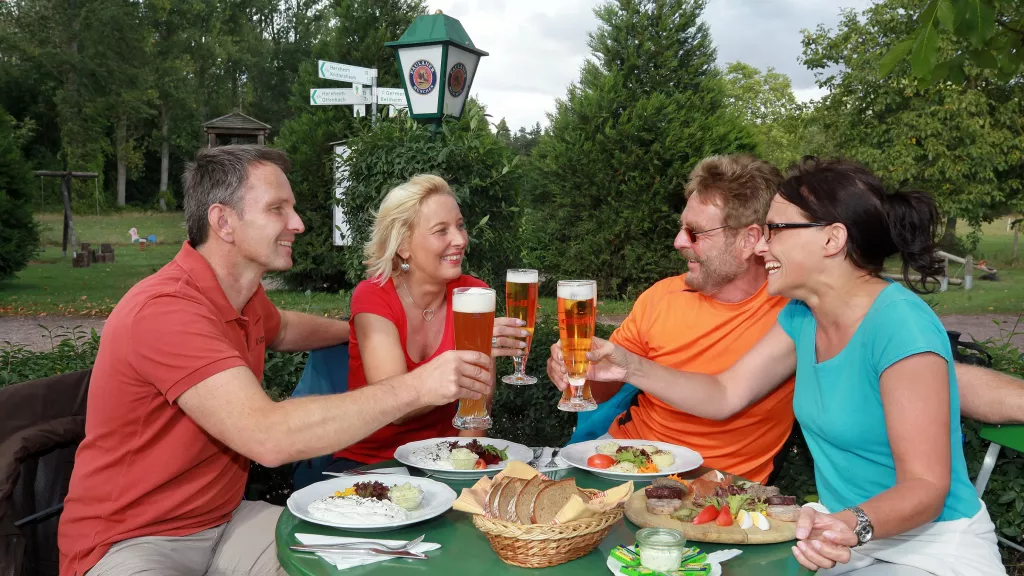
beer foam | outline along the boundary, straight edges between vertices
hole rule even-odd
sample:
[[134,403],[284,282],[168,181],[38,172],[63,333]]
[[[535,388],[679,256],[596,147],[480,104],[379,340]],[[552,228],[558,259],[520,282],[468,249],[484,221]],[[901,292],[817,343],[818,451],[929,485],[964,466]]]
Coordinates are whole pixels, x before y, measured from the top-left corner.
[[531,283],[538,283],[538,270],[507,270],[506,282],[530,284]]
[[557,297],[569,300],[593,300],[596,296],[596,285],[592,283],[588,284],[559,284],[557,288]]
[[452,299],[452,311],[462,313],[483,313],[495,311],[495,292],[489,289],[473,287],[466,290],[454,293]]

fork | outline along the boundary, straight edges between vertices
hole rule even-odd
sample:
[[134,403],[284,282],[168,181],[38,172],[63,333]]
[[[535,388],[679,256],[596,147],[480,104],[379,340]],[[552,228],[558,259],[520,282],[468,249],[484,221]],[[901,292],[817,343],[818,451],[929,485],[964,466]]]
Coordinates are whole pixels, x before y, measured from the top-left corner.
[[558,463],[556,460],[556,456],[560,453],[560,448],[554,448],[551,457],[549,461],[544,467],[558,467]]
[[339,550],[348,549],[357,549],[380,548],[396,552],[401,551],[407,551],[425,539],[425,534],[404,544],[396,546],[373,541],[315,545],[296,545],[289,547],[294,550],[301,550],[309,548],[324,549],[335,549]]
[[532,448],[533,453],[533,457],[528,464],[529,465],[536,468],[540,466],[540,460],[543,454],[544,448],[542,447]]

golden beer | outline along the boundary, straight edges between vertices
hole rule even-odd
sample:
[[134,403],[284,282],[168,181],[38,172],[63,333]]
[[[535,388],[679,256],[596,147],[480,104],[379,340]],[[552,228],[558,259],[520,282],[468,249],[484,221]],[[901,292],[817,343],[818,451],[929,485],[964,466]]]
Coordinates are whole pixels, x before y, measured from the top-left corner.
[[506,317],[522,320],[527,324],[523,327],[529,334],[524,338],[515,338],[526,343],[522,356],[513,357],[514,373],[503,377],[502,382],[514,385],[531,385],[537,382],[536,378],[525,374],[525,367],[530,349],[534,330],[537,307],[539,276],[537,270],[527,269],[512,269],[507,271],[506,282]]
[[[496,297],[494,289],[473,287],[474,288],[456,288],[453,292],[451,305],[453,311],[455,350],[474,350],[490,356],[494,322]],[[462,398],[459,402],[457,414],[452,424],[459,429],[488,429],[491,425],[486,398],[475,400]]]
[[558,405],[559,410],[575,412],[594,410],[598,406],[593,399],[586,379],[589,363],[586,354],[590,351],[596,323],[596,281],[559,281],[557,289],[560,339],[563,356],[570,383]]

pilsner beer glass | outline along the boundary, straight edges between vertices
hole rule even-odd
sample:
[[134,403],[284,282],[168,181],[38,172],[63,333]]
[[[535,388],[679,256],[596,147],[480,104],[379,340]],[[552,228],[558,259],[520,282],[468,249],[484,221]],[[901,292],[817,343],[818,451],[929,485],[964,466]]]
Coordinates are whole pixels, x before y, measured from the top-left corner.
[[561,348],[570,384],[566,389],[558,405],[558,409],[571,412],[578,412],[595,410],[597,405],[592,396],[586,377],[589,365],[586,355],[590,350],[596,322],[596,282],[592,280],[558,281],[557,292],[557,300]]
[[501,382],[514,385],[531,385],[537,383],[537,378],[525,374],[525,369],[534,331],[537,307],[539,275],[537,270],[527,269],[509,269],[506,275],[506,316],[524,321],[526,325],[523,327],[528,333],[527,337],[514,339],[525,341],[526,346],[523,350],[523,356],[513,356],[514,373],[503,377]]
[[[484,353],[489,356],[491,352],[491,341],[493,333],[496,297],[494,289],[477,287],[454,289],[451,303],[454,320],[454,337],[456,350],[472,350]],[[463,429],[488,429],[492,422],[488,413],[487,398],[476,399],[463,398],[459,400],[457,413],[453,421],[454,428]]]

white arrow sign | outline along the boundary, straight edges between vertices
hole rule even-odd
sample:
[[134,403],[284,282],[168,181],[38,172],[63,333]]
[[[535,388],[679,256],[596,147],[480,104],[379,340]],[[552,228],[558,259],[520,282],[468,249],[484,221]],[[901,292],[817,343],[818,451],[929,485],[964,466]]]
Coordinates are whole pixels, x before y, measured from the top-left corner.
[[392,105],[405,107],[407,104],[405,93],[403,89],[391,88],[377,88],[377,102],[382,105]]
[[310,89],[310,105],[339,105],[372,104],[372,95],[369,90],[365,90],[358,86],[351,88],[329,89]]
[[354,84],[371,85],[373,80],[377,75],[377,69],[367,68],[321,60],[318,63],[319,78],[349,82]]

